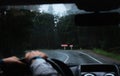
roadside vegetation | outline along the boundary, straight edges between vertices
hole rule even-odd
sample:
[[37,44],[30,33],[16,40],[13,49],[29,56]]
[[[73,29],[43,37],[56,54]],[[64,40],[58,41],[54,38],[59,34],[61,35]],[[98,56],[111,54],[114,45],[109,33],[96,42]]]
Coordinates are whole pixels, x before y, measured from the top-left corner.
[[[97,49],[96,50],[95,52],[115,58],[119,59],[120,61],[119,53],[120,55],[120,51],[115,51],[114,49],[117,45],[118,47],[119,48],[115,48],[119,50],[120,42],[120,27],[118,26],[106,26],[102,27],[96,26],[89,26],[91,27],[85,26],[78,26],[80,25],[76,23],[75,18],[76,20],[76,15],[71,13],[70,15],[63,16],[61,17],[55,16],[51,14],[43,12],[38,12],[25,9],[16,9],[15,7],[11,7],[11,9],[3,8],[3,11],[0,11],[0,49],[6,56],[6,52],[9,56],[9,52],[10,53],[16,53],[11,50],[20,50],[16,52],[21,52],[22,49],[23,51],[27,49],[60,49],[62,48],[61,45],[62,44],[74,45],[73,49],[77,49],[82,48],[90,49],[95,47],[97,48],[101,48],[105,49],[112,48],[109,52],[105,52]],[[68,46],[66,49],[70,49]]]
[[103,55],[117,60],[120,60],[120,54],[119,53],[111,52],[99,49],[95,49],[97,48],[93,49],[93,50],[95,53]]

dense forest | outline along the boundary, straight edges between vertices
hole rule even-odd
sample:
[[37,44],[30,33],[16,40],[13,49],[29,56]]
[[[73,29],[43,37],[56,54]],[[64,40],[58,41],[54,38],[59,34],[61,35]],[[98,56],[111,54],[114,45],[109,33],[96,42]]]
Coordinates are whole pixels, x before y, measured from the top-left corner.
[[120,40],[119,42],[120,36],[120,27],[118,25],[108,26],[94,26],[90,25],[86,26],[76,26],[76,23],[74,23],[75,17],[75,15],[70,15],[68,16],[67,16],[60,18],[60,20],[58,24],[59,35],[61,39],[62,44],[63,43],[74,44],[75,46],[75,48],[88,48],[90,49],[95,48],[108,49],[115,48],[119,48],[120,44]]
[[[119,49],[120,47],[120,27],[118,26],[77,26],[76,25],[74,19],[75,21],[75,15],[69,15],[61,17],[56,17],[54,15],[42,12],[42,13],[37,12],[23,9],[15,9],[5,10],[5,9],[0,11],[0,51],[1,49],[4,54],[5,52],[3,51],[8,51],[12,52],[12,50],[23,50],[23,51],[27,49],[57,49],[61,48],[61,44],[68,44],[68,45],[72,44],[74,45],[74,49],[78,49],[82,48],[87,49],[99,48],[104,49],[111,49],[115,48]],[[55,19],[56,18],[57,18],[58,22],[56,24]],[[67,49],[69,49],[68,47]]]
[[[40,49],[46,48],[44,49],[48,48],[52,48],[54,45],[55,40],[54,37],[54,16],[50,14],[46,13],[41,13],[33,11],[22,9],[17,9],[13,8],[9,10],[5,10],[5,9],[0,11],[0,36],[1,34],[0,39],[0,48],[1,52],[5,53],[7,52],[10,56],[11,51],[12,52],[16,52],[17,49],[17,52],[21,50],[26,51],[24,50],[37,49],[42,48]],[[6,55],[8,54],[4,54]]]

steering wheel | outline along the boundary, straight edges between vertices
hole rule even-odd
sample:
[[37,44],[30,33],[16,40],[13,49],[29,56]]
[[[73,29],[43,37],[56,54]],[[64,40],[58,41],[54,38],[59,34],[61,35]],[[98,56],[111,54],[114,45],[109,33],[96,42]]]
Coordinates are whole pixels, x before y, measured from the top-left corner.
[[22,75],[27,76],[32,76],[32,73],[28,64],[24,64],[12,63],[3,63],[1,64],[0,65],[0,76],[24,76]]
[[63,76],[74,76],[72,72],[68,66],[64,63],[63,62],[56,59],[48,59],[50,58],[46,59],[46,61],[52,65],[54,69],[56,69],[58,73],[59,73]]
[[[22,65],[14,63],[10,64],[0,64],[0,76],[17,76],[15,75],[19,76],[23,75],[28,76],[26,75],[31,76],[32,76],[32,73],[29,67],[29,64],[24,60],[26,59],[22,59],[19,61],[23,61],[21,62],[26,63]],[[50,58],[46,59],[47,62],[51,64],[56,71],[63,76],[74,76],[72,72],[68,66],[64,63],[63,62],[56,59],[48,59]]]

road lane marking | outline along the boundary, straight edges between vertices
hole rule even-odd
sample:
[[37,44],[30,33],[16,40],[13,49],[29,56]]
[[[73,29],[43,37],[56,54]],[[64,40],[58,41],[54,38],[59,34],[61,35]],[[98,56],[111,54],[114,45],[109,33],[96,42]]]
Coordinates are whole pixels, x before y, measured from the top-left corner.
[[66,56],[66,60],[65,58],[64,63],[66,63],[69,59],[70,57],[66,54],[62,53]]
[[66,60],[65,58],[64,63],[68,63],[67,62],[69,59],[70,58],[67,54],[60,52],[61,54],[66,56]]
[[92,59],[101,64],[104,64],[102,62],[97,59],[93,57],[88,54],[82,52],[78,52],[80,53],[87,56]]

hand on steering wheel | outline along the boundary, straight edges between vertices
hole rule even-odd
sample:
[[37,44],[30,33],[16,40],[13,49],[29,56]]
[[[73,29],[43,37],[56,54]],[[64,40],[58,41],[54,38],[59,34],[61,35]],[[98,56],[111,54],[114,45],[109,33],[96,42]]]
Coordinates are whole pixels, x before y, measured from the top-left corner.
[[[28,52],[26,53],[25,58],[28,63],[32,58],[36,57],[40,57],[44,59],[47,59],[48,57],[45,53],[41,52],[38,50],[34,50],[30,52]],[[34,61],[33,59],[32,61]]]
[[2,59],[4,63],[8,63],[6,64],[11,63],[23,64],[23,62],[21,62],[19,58],[15,56],[11,56],[13,57],[10,57]]
[[[33,50],[33,51],[28,52],[25,54],[25,57],[24,60],[26,60],[28,63],[30,59],[37,56],[39,56],[45,59],[49,57],[45,53],[41,52],[39,50]],[[19,59],[18,57],[14,56],[2,59],[4,63],[18,63],[18,64],[23,64],[23,62],[22,62],[23,60]],[[25,62],[25,61],[24,61]]]
[[[57,72],[63,76],[73,76],[72,72],[67,65],[62,62],[58,60],[53,59],[49,59],[47,55],[45,53],[41,52],[38,50],[34,50],[29,52],[28,51],[25,55],[25,58],[24,59],[20,59],[15,56],[7,58],[5,58],[3,59],[4,63],[12,63],[23,64],[27,64],[25,66],[27,65],[29,68],[29,64],[28,66],[27,63],[30,64],[30,61],[33,62],[35,60],[32,58],[36,57],[41,57],[47,61],[47,62],[51,64],[54,69],[56,69]],[[32,59],[32,61],[30,60]]]

